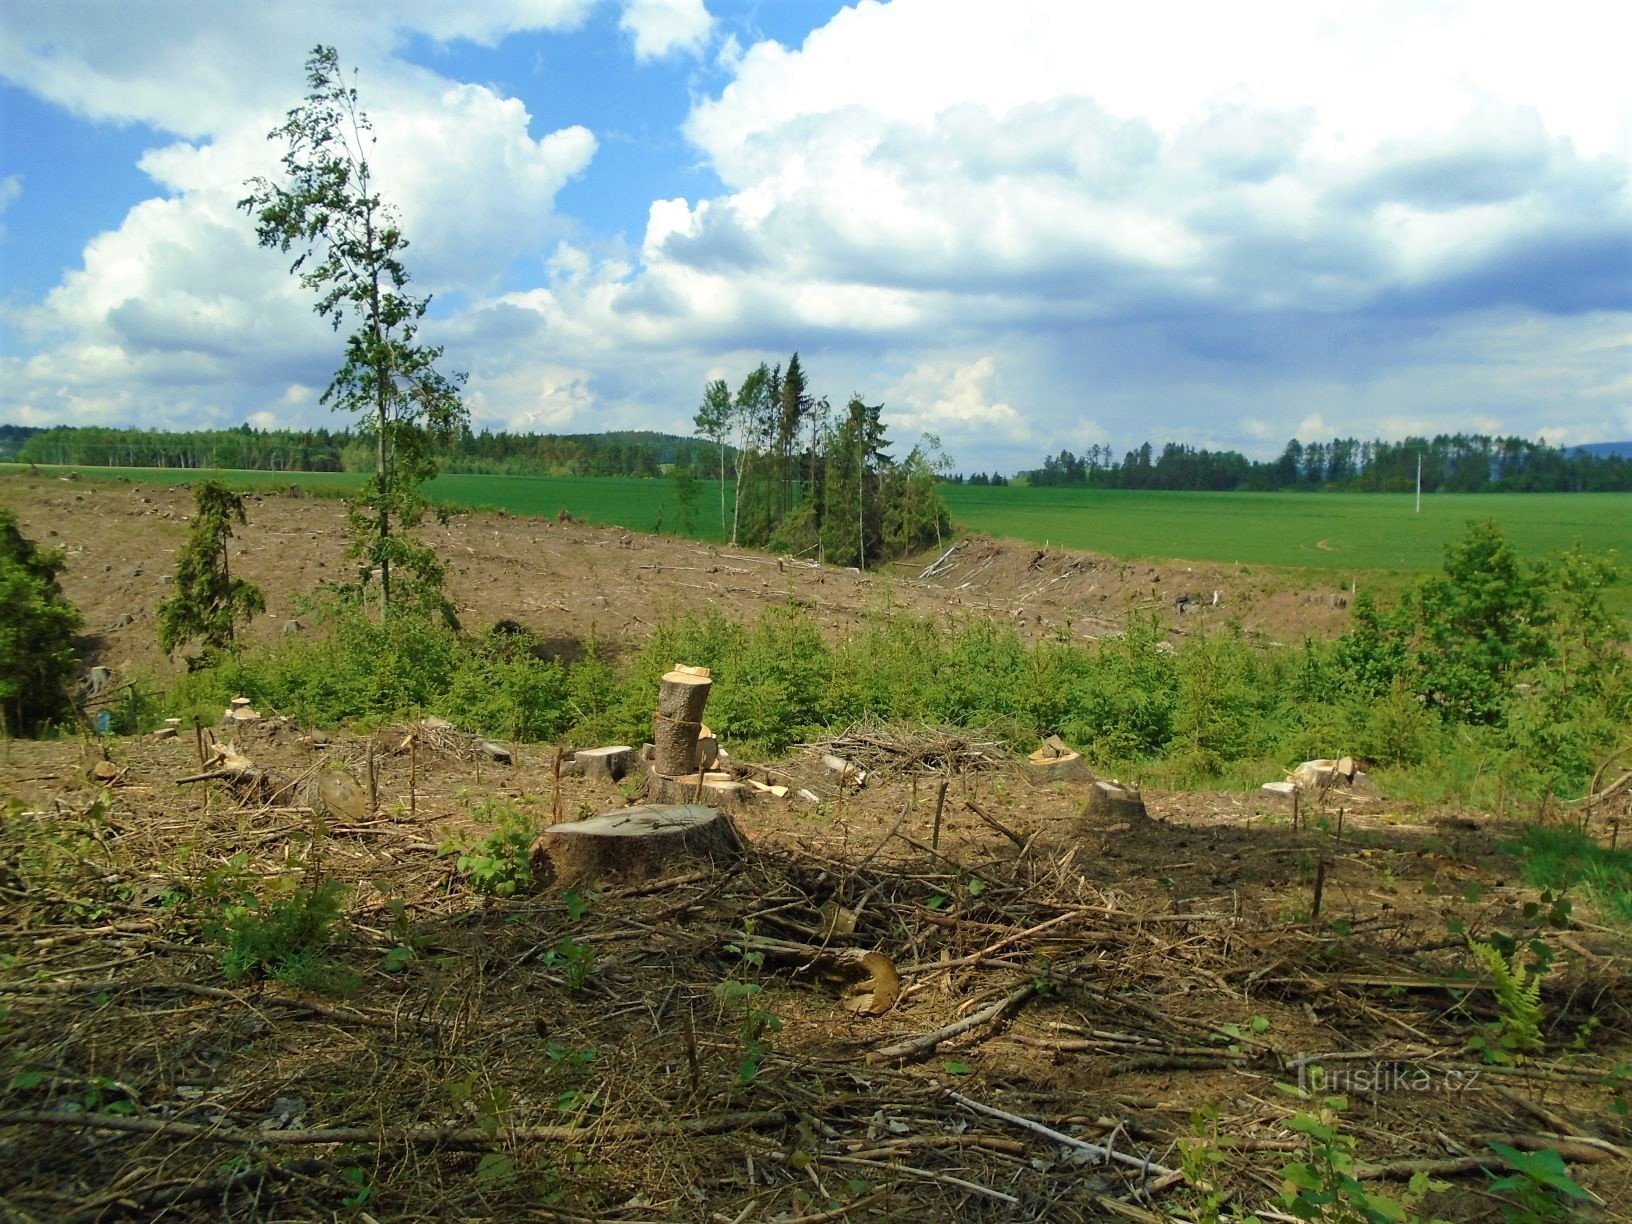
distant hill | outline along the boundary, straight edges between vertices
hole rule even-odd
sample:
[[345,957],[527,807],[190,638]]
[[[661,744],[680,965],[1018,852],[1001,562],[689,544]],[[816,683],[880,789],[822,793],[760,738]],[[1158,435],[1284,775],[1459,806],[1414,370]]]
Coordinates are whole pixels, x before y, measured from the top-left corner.
[[1617,457],[1624,459],[1632,459],[1632,441],[1621,441],[1619,442],[1603,442],[1570,446],[1564,449],[1567,456],[1587,455],[1601,459]]

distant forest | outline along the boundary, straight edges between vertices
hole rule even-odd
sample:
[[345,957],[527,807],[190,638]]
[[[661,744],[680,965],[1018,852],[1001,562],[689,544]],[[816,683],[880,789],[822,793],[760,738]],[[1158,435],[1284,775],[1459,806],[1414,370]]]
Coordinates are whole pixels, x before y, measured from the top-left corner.
[[[1323,443],[1290,442],[1275,460],[1255,461],[1233,451],[1211,451],[1169,442],[1158,451],[1149,442],[1116,460],[1112,447],[1094,445],[1080,457],[1067,450],[1046,457],[1041,468],[1019,472],[1013,480],[1039,487],[1072,486],[1158,490],[1410,492],[1415,488],[1419,454],[1425,492],[1632,492],[1632,462],[1625,443],[1561,448],[1516,437],[1457,434],[1397,441],[1338,439]],[[231,429],[175,432],[97,427],[32,427],[0,424],[0,460],[67,465],[364,472],[372,470],[374,452],[370,439],[346,430],[257,430],[246,425]],[[549,435],[483,431],[471,434],[441,457],[445,471],[518,475],[657,476],[678,467],[704,477],[719,470],[714,442],[649,431]],[[954,484],[1003,485],[1011,481],[996,472],[949,477]],[[734,467],[735,447],[726,446],[728,471]]]
[[1233,451],[1210,451],[1168,442],[1158,453],[1148,442],[1116,462],[1111,447],[1092,446],[1082,458],[1067,451],[1045,457],[1043,467],[1018,474],[1032,486],[1093,486],[1109,488],[1204,491],[1286,491],[1409,492],[1415,489],[1420,455],[1422,488],[1426,492],[1632,492],[1632,462],[1603,448],[1561,448],[1516,437],[1457,434],[1398,441],[1337,439],[1324,443],[1289,442],[1279,458],[1257,462]]
[[[289,471],[372,472],[376,458],[372,439],[346,430],[258,430],[246,425],[230,429],[174,432],[96,427],[34,428],[0,424],[0,458],[18,462],[68,465]],[[657,476],[671,466],[709,470],[716,454],[710,442],[649,431],[629,431],[571,435],[546,435],[483,431],[470,434],[439,457],[443,471],[516,475]]]

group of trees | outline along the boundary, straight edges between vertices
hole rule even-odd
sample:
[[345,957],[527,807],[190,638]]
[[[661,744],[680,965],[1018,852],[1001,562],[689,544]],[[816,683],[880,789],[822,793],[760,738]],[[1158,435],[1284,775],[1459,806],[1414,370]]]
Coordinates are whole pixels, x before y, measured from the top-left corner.
[[[371,472],[378,458],[371,435],[344,430],[255,429],[246,424],[230,429],[168,431],[92,426],[60,426],[43,429],[0,425],[0,457],[19,462],[58,465],[278,471]],[[675,466],[693,468],[713,461],[706,442],[652,431],[617,431],[595,434],[560,435],[461,430],[458,436],[436,446],[438,464],[448,471],[515,475],[528,474],[655,477]]]
[[1162,490],[1255,491],[1328,490],[1358,492],[1409,492],[1416,487],[1419,458],[1424,492],[1559,492],[1632,490],[1632,463],[1618,456],[1571,450],[1514,437],[1456,434],[1427,438],[1410,437],[1398,442],[1338,438],[1326,443],[1291,441],[1274,461],[1253,461],[1234,451],[1211,451],[1169,442],[1157,453],[1148,441],[1116,462],[1111,447],[1095,444],[1080,458],[1068,450],[1046,457],[1041,468],[1020,473],[1033,486],[1097,485],[1101,487]]
[[735,544],[766,545],[840,565],[864,566],[881,558],[907,554],[940,539],[951,523],[936,484],[952,467],[934,435],[927,435],[899,462],[890,455],[880,405],[870,405],[854,394],[842,412],[834,414],[826,397],[813,397],[797,352],[784,367],[760,364],[745,377],[734,394],[724,379],[708,382],[695,422],[699,435],[712,443],[719,482],[721,531]]

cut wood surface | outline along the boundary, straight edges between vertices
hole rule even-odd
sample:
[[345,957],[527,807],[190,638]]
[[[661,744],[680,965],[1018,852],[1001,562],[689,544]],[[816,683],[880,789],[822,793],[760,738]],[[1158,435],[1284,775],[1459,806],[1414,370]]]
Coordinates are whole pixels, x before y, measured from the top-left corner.
[[712,682],[705,669],[695,669],[678,665],[661,678],[653,727],[656,772],[668,776],[677,776],[692,773],[698,768],[698,743],[702,727],[702,719]]
[[745,843],[728,816],[716,808],[691,804],[637,806],[585,820],[560,824],[548,828],[534,845],[532,858],[535,875],[564,887],[601,879],[626,880],[650,878],[690,861],[723,862],[739,857]]
[[637,757],[634,749],[627,745],[612,745],[576,751],[574,759],[582,776],[589,778],[597,778],[616,783],[635,768]]
[[1138,787],[1101,779],[1088,788],[1088,797],[1078,824],[1086,831],[1103,831],[1108,824],[1143,822],[1149,820],[1145,805]]

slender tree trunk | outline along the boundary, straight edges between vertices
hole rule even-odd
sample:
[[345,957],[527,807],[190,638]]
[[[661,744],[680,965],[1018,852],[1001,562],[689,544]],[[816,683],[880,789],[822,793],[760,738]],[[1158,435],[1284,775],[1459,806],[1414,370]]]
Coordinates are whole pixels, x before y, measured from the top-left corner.
[[726,526],[726,490],[725,486],[726,468],[726,461],[724,447],[724,441],[723,436],[715,440],[719,453],[720,477],[720,508],[722,537]]
[[[390,367],[386,357],[381,315],[379,273],[377,267],[372,273],[370,287],[371,324],[376,345],[377,423],[376,461],[377,493],[379,499],[377,531],[380,547],[381,597],[381,617],[383,621],[388,613],[390,598],[390,560],[384,546],[391,533],[388,497],[390,478],[387,427],[389,413]],[[368,250],[374,250],[374,229],[372,212],[366,220]]]

